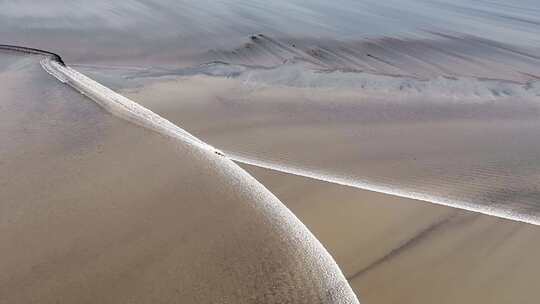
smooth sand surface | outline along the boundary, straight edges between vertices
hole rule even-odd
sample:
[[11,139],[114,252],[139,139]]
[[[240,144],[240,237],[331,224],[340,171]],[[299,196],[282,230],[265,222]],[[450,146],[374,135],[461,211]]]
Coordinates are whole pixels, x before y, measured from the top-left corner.
[[40,67],[39,56],[26,57],[3,52],[0,58],[2,91],[0,118],[0,250],[0,303],[314,303],[357,303],[355,296],[332,258],[312,235],[273,195],[237,166],[224,158],[175,138],[167,137],[134,125],[109,114],[92,101],[50,76]]
[[322,182],[251,166],[243,165],[245,169],[266,186],[301,219],[332,254],[345,273],[354,289],[364,303],[409,303],[414,304],[449,303],[536,303],[536,279],[540,270],[537,260],[540,250],[540,230],[536,226],[504,220],[403,198]]

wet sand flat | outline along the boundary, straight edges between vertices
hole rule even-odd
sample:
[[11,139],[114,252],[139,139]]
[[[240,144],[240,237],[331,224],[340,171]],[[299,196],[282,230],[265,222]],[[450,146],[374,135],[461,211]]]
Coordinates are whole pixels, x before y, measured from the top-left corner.
[[403,198],[346,187],[251,166],[243,165],[245,169],[273,192],[304,222],[336,259],[363,303],[468,303],[472,302],[493,303],[536,303],[536,299],[530,296],[536,292],[535,279],[540,270],[536,262],[540,249],[539,243],[540,231],[536,226],[504,220]]

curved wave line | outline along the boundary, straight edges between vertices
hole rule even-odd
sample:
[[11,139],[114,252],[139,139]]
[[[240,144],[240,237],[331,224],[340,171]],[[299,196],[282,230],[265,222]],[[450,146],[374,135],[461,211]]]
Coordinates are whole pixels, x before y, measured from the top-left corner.
[[500,218],[536,225],[540,225],[540,219],[538,216],[516,212],[512,210],[495,207],[447,198],[441,196],[433,195],[412,190],[401,189],[392,185],[374,184],[367,181],[335,175],[320,171],[306,169],[253,158],[231,152],[226,151],[226,156],[237,162],[258,167],[326,182],[395,196],[422,201],[429,203],[460,209]]
[[161,134],[176,137],[180,137],[187,142],[213,152],[222,156],[224,155],[221,151],[197,138],[185,130],[137,103],[117,93],[73,69],[54,60],[45,59],[40,61],[44,70],[62,82],[67,84],[92,100],[114,115],[138,125],[155,131]]

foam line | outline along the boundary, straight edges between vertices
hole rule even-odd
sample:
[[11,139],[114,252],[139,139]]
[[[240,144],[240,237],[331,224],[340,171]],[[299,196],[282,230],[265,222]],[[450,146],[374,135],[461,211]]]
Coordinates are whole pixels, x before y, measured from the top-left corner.
[[47,57],[40,61],[44,70],[62,82],[67,84],[94,101],[111,113],[116,116],[141,126],[171,137],[179,137],[191,144],[223,156],[223,153],[217,149],[200,140],[188,132],[144,107],[117,93],[73,69]]
[[540,225],[540,218],[536,216],[520,213],[514,210],[504,209],[500,206],[494,207],[457,200],[447,198],[406,189],[400,189],[392,185],[374,184],[367,181],[332,174],[325,172],[315,170],[311,170],[264,160],[260,160],[232,152],[225,151],[226,156],[236,162],[281,172],[331,183],[385,194],[422,201],[464,210],[483,214],[500,218],[536,225]]
[[[235,163],[226,157],[216,157],[211,152],[222,153],[158,115],[55,60],[48,55],[40,61],[41,66],[54,77],[92,100],[116,116],[170,137],[175,142],[182,145],[192,158],[184,159],[206,163],[204,175],[214,175],[206,186],[218,188],[213,193],[218,195],[202,196],[218,202],[223,193],[237,205],[237,210],[248,215],[255,214],[254,218],[249,216],[234,225],[226,223],[225,228],[237,229],[245,223],[249,227],[261,226],[257,231],[247,233],[251,236],[259,235],[270,240],[271,244],[264,247],[273,250],[278,246],[274,255],[250,253],[256,263],[258,257],[263,257],[265,265],[269,265],[271,271],[284,265],[293,265],[284,280],[296,287],[291,289],[289,285],[273,290],[271,296],[277,302],[289,301],[326,302],[359,303],[339,267],[325,248],[298,218],[269,191]],[[68,233],[64,236],[68,241],[59,245],[55,243],[39,252],[29,261],[33,263],[45,257],[51,250],[60,252],[69,251],[71,239],[80,240],[79,234]],[[7,231],[7,237],[21,229],[30,226],[23,219],[14,221]],[[233,283],[242,283],[244,273],[240,271],[229,276]],[[247,267],[246,275],[264,275],[266,271]],[[126,224],[137,228],[138,219],[148,219],[144,217],[130,217]],[[173,203],[160,204],[161,210],[178,210]],[[180,298],[175,291],[166,289],[164,297]],[[177,273],[170,277],[179,280],[190,280],[189,276]],[[196,253],[201,249],[196,246],[180,246],[181,249],[188,249]],[[253,294],[259,295],[262,288],[255,287],[248,291]],[[46,209],[57,199],[54,195],[44,205]],[[70,226],[71,221],[64,221],[67,225],[55,226],[56,231]],[[207,241],[202,250],[215,248],[213,243]],[[227,237],[233,241],[243,241],[234,233]],[[221,216],[214,212],[202,213],[210,218]],[[198,263],[207,261],[209,257],[194,259]],[[116,261],[113,257],[101,264],[106,265]],[[122,234],[113,234],[109,239],[114,241]],[[230,297],[241,299],[244,294],[235,294]],[[141,256],[140,251],[130,255],[135,258]],[[52,297],[63,297],[64,293],[55,293]],[[70,213],[59,217],[73,219]],[[116,274],[113,270],[108,276],[113,278]],[[207,230],[206,235],[212,234],[214,230]],[[14,292],[12,299],[19,298]],[[178,153],[168,154],[174,158]],[[55,166],[54,162],[44,164]],[[74,212],[74,215],[87,213]],[[216,298],[210,294],[209,299]],[[197,208],[205,208],[203,204]],[[54,270],[54,274],[62,273]],[[193,296],[187,294],[186,299]],[[129,247],[123,250],[129,252]],[[123,297],[123,292],[117,295]],[[246,265],[250,266],[250,259]]]

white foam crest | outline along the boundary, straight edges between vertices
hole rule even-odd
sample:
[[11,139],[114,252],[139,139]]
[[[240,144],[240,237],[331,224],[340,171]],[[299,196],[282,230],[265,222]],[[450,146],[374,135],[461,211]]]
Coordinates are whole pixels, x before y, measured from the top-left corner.
[[50,74],[60,81],[69,85],[81,93],[94,101],[114,115],[146,128],[148,128],[162,134],[174,137],[179,137],[189,143],[210,151],[223,155],[223,153],[217,149],[200,140],[188,132],[144,107],[117,93],[69,67],[61,65],[60,63],[44,58],[41,62],[42,67]]
[[249,157],[231,152],[226,152],[227,157],[236,162],[281,172],[331,183],[380,193],[417,200],[478,213],[505,219],[536,225],[540,225],[540,219],[536,216],[519,213],[512,210],[502,209],[499,207],[491,207],[487,205],[476,204],[469,202],[452,199],[420,192],[408,189],[401,189],[394,186],[379,184],[375,184],[359,179],[336,175],[321,171],[307,169]]

